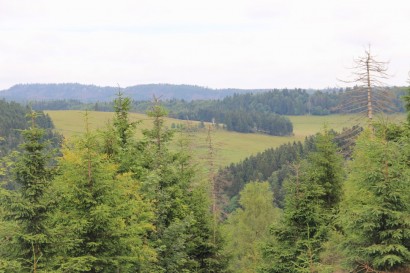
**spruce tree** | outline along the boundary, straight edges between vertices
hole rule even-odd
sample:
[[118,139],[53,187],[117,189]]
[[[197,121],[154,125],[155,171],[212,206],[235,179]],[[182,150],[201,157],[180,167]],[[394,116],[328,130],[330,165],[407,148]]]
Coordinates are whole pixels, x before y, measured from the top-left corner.
[[54,172],[53,168],[50,164],[51,156],[47,149],[47,144],[44,140],[44,129],[38,128],[35,121],[36,117],[36,113],[32,112],[30,116],[31,118],[31,126],[26,130],[22,131],[24,141],[21,147],[22,152],[17,156],[17,161],[13,167],[14,179],[18,187],[18,191],[10,191],[2,190],[1,207],[5,209],[4,214],[7,226],[14,226],[16,230],[9,229],[8,239],[2,247],[6,248],[10,252],[3,252],[4,258],[2,259],[12,261],[15,265],[17,261],[21,266],[21,272],[37,272],[45,267],[46,263],[49,258],[49,247],[52,241],[47,223],[48,217],[52,211],[53,205],[49,197],[48,192]]
[[131,121],[129,114],[131,107],[131,98],[125,97],[123,93],[119,92],[113,103],[115,112],[112,123],[108,123],[105,129],[100,131],[103,143],[102,144],[102,152],[108,155],[109,158],[114,162],[119,165],[118,173],[135,172],[139,171],[136,168],[140,153],[138,151],[135,139],[136,127],[140,121]]
[[365,130],[357,140],[350,172],[346,185],[345,196],[341,212],[341,224],[345,235],[343,247],[348,267],[355,272],[395,272],[410,267],[410,175],[409,160],[410,156],[409,137],[405,137],[388,140],[388,125],[376,126],[375,132],[369,129]]
[[221,251],[219,234],[216,234],[217,240],[213,243],[213,230],[212,220],[206,188],[196,184],[196,171],[190,160],[189,148],[182,145],[179,151],[172,151],[169,147],[174,132],[166,127],[164,123],[167,112],[156,100],[150,111],[148,111],[148,116],[152,118],[153,124],[152,128],[143,131],[144,139],[137,144],[142,154],[138,169],[137,176],[143,185],[144,196],[153,203],[156,217],[154,221],[155,232],[151,233],[150,239],[157,252],[157,261],[153,271],[158,272],[224,272],[226,263]]
[[64,272],[147,272],[148,264],[155,259],[155,253],[146,242],[146,233],[154,228],[151,223],[152,216],[150,204],[143,201],[140,192],[139,184],[136,184],[129,173],[118,174],[117,166],[108,160],[108,156],[101,153],[100,140],[97,135],[87,130],[86,134],[63,151],[63,156],[60,163],[60,174],[56,179],[57,200],[60,206],[59,211],[54,217],[56,235],[59,239],[60,244],[56,245],[57,253],[53,270]]
[[287,181],[284,214],[279,224],[272,226],[271,232],[273,236],[272,241],[266,244],[263,251],[265,262],[260,268],[260,272],[287,272],[291,273],[298,272],[318,272],[322,267],[319,256],[323,243],[329,238],[329,232],[334,225],[334,215],[337,210],[341,192],[341,185],[343,178],[342,160],[335,147],[330,132],[326,131],[315,139],[316,151],[309,154],[307,159],[301,162],[293,165],[295,175]]

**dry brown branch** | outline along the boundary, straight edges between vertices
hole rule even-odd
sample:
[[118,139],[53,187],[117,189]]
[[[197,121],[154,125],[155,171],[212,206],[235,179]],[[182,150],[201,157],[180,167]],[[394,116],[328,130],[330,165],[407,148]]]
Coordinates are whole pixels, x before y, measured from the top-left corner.
[[353,88],[345,92],[346,95],[339,108],[346,113],[357,113],[366,114],[367,119],[371,121],[376,113],[392,112],[392,111],[396,110],[394,105],[392,96],[389,92],[384,81],[390,78],[390,76],[387,72],[388,68],[388,62],[381,61],[377,60],[375,55],[371,55],[370,46],[365,51],[363,56],[354,59],[354,64],[351,68],[351,80],[340,80],[345,83],[356,84]]

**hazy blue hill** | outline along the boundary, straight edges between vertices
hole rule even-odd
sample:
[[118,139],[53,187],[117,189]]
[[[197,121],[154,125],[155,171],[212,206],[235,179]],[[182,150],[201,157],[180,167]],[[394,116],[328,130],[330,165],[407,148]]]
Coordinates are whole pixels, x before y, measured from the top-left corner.
[[[21,102],[33,101],[62,100],[76,99],[84,102],[107,101],[112,101],[118,91],[118,87],[102,87],[94,85],[86,85],[75,83],[64,83],[60,84],[18,84],[6,90],[0,91],[0,98]],[[238,93],[244,93],[269,91],[266,89],[214,89],[204,87],[189,85],[155,84],[145,84],[127,87],[122,89],[125,94],[135,100],[151,100],[154,95],[163,99],[182,99],[186,100],[209,99],[219,99]]]

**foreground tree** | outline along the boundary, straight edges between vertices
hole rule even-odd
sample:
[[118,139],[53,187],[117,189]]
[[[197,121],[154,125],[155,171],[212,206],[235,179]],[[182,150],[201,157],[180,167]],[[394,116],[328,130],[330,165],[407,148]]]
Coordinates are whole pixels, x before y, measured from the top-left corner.
[[148,264],[155,259],[155,253],[146,243],[146,234],[153,229],[151,222],[153,216],[150,208],[150,204],[143,201],[139,192],[139,186],[128,173],[119,175],[117,167],[109,161],[107,155],[100,153],[99,138],[87,129],[87,133],[81,138],[63,151],[60,173],[56,180],[56,201],[59,205],[59,211],[54,215],[55,235],[59,242],[56,246],[56,255],[53,270],[64,272],[140,272],[149,271]]
[[[21,272],[37,272],[44,267],[49,257],[48,248],[52,241],[47,224],[48,217],[52,211],[53,205],[49,197],[48,192],[53,175],[53,169],[50,165],[51,156],[47,149],[47,144],[44,140],[44,130],[37,127],[35,121],[37,115],[33,112],[31,115],[32,122],[30,127],[22,132],[24,142],[21,146],[22,151],[17,158],[17,161],[13,167],[14,179],[18,187],[18,191],[9,191],[3,190],[1,196],[1,209],[6,220],[2,230],[5,234],[7,240],[3,241],[1,254],[3,259],[10,262],[5,264],[9,264],[20,267]],[[14,231],[11,227],[15,227]]]
[[374,133],[370,130],[364,131],[357,141],[350,173],[346,185],[345,197],[341,212],[341,224],[345,235],[343,247],[348,266],[355,272],[397,272],[410,266],[410,170],[408,160],[410,155],[409,138],[395,136],[389,140],[389,125],[379,125]]
[[136,175],[142,181],[144,196],[153,203],[155,212],[154,226],[156,232],[152,232],[149,239],[157,252],[157,259],[154,272],[224,272],[225,265],[225,259],[221,254],[221,244],[220,235],[213,229],[211,213],[209,208],[210,202],[207,190],[208,188],[197,180],[195,167],[190,162],[191,156],[188,152],[188,148],[182,146],[180,150],[176,152],[169,150],[169,144],[174,133],[164,125],[164,119],[167,114],[166,110],[156,100],[147,115],[154,121],[152,128],[143,131],[144,138],[137,144],[142,154],[141,160],[138,164]]

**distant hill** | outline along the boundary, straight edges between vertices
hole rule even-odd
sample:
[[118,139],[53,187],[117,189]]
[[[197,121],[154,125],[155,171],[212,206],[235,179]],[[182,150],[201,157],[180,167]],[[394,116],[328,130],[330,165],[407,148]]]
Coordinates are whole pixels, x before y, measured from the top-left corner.
[[[86,85],[75,83],[63,83],[61,84],[17,84],[6,90],[0,91],[0,98],[19,102],[57,100],[68,100],[72,99],[79,100],[83,102],[101,102],[112,101],[119,89],[118,87],[102,87],[94,85]],[[213,89],[204,87],[189,85],[155,84],[144,84],[121,88],[125,95],[135,100],[151,100],[154,95],[161,98],[162,100],[169,99],[183,99],[188,101],[202,99],[220,99],[235,94],[250,93],[254,93],[268,91],[268,89]]]

